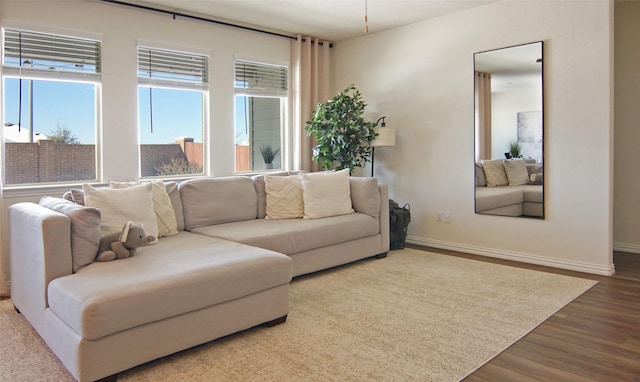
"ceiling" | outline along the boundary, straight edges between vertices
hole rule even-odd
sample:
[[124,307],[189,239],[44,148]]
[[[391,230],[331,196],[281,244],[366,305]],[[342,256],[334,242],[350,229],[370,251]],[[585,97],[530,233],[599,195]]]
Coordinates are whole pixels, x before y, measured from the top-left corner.
[[221,21],[234,21],[245,26],[257,26],[269,31],[290,35],[301,34],[320,38],[335,42],[365,34],[365,4],[367,9],[369,33],[373,33],[487,4],[497,0],[143,0],[125,0],[125,2],[154,7],[181,13],[202,16]]

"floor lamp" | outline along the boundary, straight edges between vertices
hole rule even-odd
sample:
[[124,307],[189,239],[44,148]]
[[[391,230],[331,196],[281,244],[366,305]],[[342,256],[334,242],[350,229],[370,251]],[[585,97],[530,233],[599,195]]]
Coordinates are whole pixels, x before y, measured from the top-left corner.
[[[375,147],[395,147],[395,129],[386,127],[385,116],[378,118],[376,123],[376,127],[374,129],[377,135],[375,140],[371,144],[372,148],[371,171],[371,177],[375,176],[374,175],[374,167]],[[377,125],[382,121],[379,127]]]

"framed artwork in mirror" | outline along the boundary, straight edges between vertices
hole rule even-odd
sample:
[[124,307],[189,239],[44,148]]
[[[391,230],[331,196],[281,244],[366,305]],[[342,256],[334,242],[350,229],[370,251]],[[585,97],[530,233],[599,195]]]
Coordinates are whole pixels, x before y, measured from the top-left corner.
[[475,213],[514,217],[543,218],[545,214],[544,197],[544,110],[543,41],[474,53],[474,120],[475,154],[474,172],[475,182]]

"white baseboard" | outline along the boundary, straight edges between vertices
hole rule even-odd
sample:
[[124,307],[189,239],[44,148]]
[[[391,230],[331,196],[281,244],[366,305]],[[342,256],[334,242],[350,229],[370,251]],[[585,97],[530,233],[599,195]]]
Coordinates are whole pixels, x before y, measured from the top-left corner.
[[616,251],[624,252],[629,253],[640,254],[640,245],[634,244],[615,242],[613,244],[613,249]]
[[435,240],[416,237],[408,236],[406,242],[413,244],[466,253],[515,261],[563,269],[606,276],[612,276],[615,272],[615,266],[605,266],[588,263],[546,257],[524,253],[513,252],[492,248],[481,247],[458,243]]

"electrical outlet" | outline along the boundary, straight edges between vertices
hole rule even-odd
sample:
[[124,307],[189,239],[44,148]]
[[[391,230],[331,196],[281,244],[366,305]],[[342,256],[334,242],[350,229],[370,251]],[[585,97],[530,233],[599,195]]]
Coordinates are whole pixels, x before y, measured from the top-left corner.
[[452,223],[452,214],[449,212],[444,212],[443,217],[443,221],[446,223]]
[[441,212],[437,212],[436,215],[436,221],[439,222],[443,222],[443,213]]

